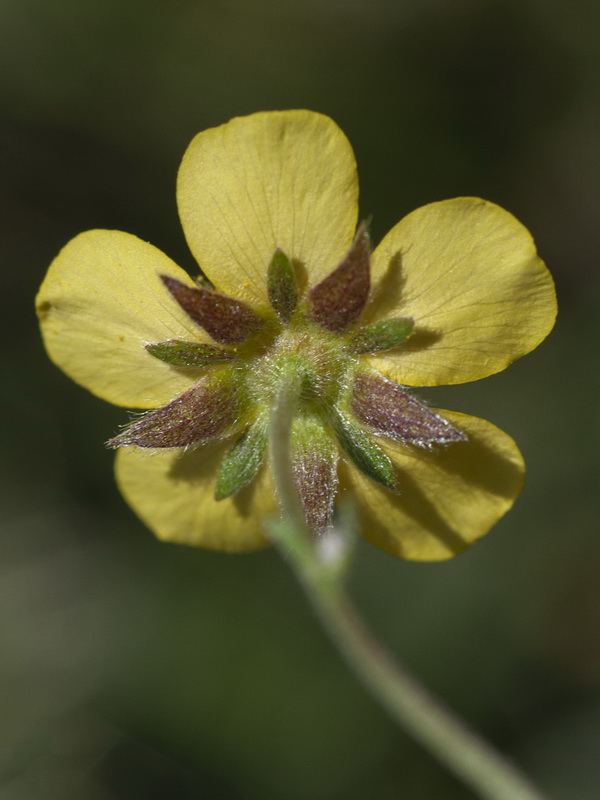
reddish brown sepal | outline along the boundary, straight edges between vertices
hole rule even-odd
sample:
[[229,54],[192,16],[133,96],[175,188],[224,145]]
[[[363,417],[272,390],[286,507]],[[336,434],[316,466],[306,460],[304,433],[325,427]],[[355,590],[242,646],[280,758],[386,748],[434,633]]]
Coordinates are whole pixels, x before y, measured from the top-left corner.
[[333,441],[323,429],[321,425],[308,419],[299,420],[293,431],[291,441],[291,452],[294,478],[308,528],[316,535],[324,532],[331,524],[336,493],[338,485],[337,469],[338,455],[337,449]]
[[294,477],[307,524],[312,533],[317,535],[324,532],[331,524],[335,496],[337,488],[337,477],[334,463],[329,460],[320,458],[314,453],[305,453],[301,460],[296,460],[294,464]]
[[107,442],[107,446],[113,448],[136,446],[146,448],[182,448],[210,440],[225,434],[236,419],[236,395],[232,385],[219,379],[212,379],[198,383],[168,404],[146,414],[128,426],[118,435]]
[[174,278],[162,275],[161,279],[171,294],[181,307],[195,323],[202,327],[214,340],[222,344],[234,344],[244,341],[258,330],[263,325],[263,321],[253,310],[249,305],[233,298],[222,295],[202,287],[189,287]]
[[370,288],[370,244],[366,225],[362,224],[358,230],[353,243],[345,257],[336,269],[309,292],[308,318],[327,329],[338,333],[343,331],[360,316],[367,302]]
[[358,420],[378,432],[392,439],[421,446],[427,446],[431,444],[443,444],[467,440],[467,436],[425,405],[409,395],[401,386],[379,375],[370,373],[361,373],[356,378],[353,389],[352,402],[352,409]]

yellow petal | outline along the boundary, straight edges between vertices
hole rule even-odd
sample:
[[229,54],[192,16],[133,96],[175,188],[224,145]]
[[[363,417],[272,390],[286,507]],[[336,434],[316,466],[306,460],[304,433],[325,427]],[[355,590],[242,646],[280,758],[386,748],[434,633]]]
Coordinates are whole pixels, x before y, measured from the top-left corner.
[[380,442],[391,458],[398,473],[398,493],[394,494],[369,479],[352,466],[348,466],[348,478],[345,482],[358,504],[363,536],[375,545],[393,555],[411,560],[430,561],[447,559],[460,552],[487,532],[490,528],[512,505],[522,488],[524,480],[524,463],[516,444],[509,436],[485,420],[447,411],[439,411],[442,415],[468,435],[469,439],[434,451],[412,448],[389,442]]
[[159,277],[161,273],[193,286],[188,275],[159,250],[134,236],[119,231],[93,230],[81,234],[67,244],[51,265],[36,299],[36,307],[40,320],[43,338],[50,358],[74,380],[100,397],[118,405],[141,408],[152,408],[165,403],[189,387],[199,372],[192,370],[178,370],[150,355],[144,345],[174,339],[207,342],[208,336],[192,322],[169,294]]
[[458,198],[425,206],[410,214],[391,230],[374,252],[372,259],[373,301],[372,314],[377,318],[401,315],[415,319],[413,336],[391,354],[386,353],[370,359],[374,366],[396,381],[413,386],[449,384],[471,381],[496,373],[536,347],[552,329],[556,313],[556,298],[551,276],[536,252],[531,235],[512,215],[494,204],[475,198]]
[[255,550],[269,544],[261,531],[261,522],[266,516],[276,513],[277,507],[268,470],[263,467],[255,480],[236,494],[221,501],[214,500],[215,485],[219,467],[228,445],[223,443],[212,443],[190,451],[162,451],[153,453],[135,448],[119,450],[115,464],[117,482],[125,499],[142,520],[161,540],[231,552]]
[[276,247],[305,268],[312,286],[335,268],[351,244],[356,226],[358,187],[354,156],[349,142],[334,122],[326,116],[304,110],[278,112],[264,112],[234,119],[225,125],[202,132],[195,137],[185,155],[178,175],[178,203],[180,216],[190,248],[203,270],[221,292],[253,302],[265,303],[267,269]]

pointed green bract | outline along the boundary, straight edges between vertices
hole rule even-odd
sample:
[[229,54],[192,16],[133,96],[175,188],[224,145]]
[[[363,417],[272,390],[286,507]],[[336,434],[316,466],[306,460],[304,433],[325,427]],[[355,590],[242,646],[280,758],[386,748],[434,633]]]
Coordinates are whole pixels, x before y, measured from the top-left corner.
[[275,252],[269,265],[267,283],[269,300],[273,308],[282,322],[288,322],[296,307],[298,296],[297,283],[293,265],[285,253],[278,248]]
[[414,326],[414,320],[408,317],[402,318],[384,320],[374,323],[359,330],[351,339],[348,344],[348,350],[353,353],[358,354],[372,353],[391,349],[401,344],[412,334]]
[[235,353],[211,345],[177,340],[170,340],[163,342],[146,345],[146,350],[154,357],[176,367],[203,367],[235,359]]
[[266,449],[267,437],[267,415],[262,415],[232,446],[223,459],[216,482],[215,497],[217,501],[222,500],[234,494],[248,484],[255,476],[262,463]]
[[374,442],[372,438],[355,423],[351,421],[337,410],[333,420],[333,426],[339,441],[344,450],[362,472],[375,481],[392,490],[396,489],[396,477],[392,462],[382,449]]

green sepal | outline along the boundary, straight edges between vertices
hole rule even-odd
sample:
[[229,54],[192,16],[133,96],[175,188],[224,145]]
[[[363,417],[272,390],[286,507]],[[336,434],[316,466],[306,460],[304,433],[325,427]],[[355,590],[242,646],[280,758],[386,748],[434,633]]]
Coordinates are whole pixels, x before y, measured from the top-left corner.
[[146,345],[146,349],[152,356],[173,366],[180,367],[203,367],[235,359],[235,353],[207,344],[188,342],[180,340],[170,340],[160,343]]
[[392,462],[385,453],[361,427],[336,410],[333,419],[333,427],[341,446],[359,469],[371,479],[383,485],[392,491],[396,489],[396,476]]
[[288,322],[297,306],[298,292],[294,268],[290,260],[284,252],[278,248],[272,258],[268,270],[267,286],[269,299],[272,306],[280,319],[284,322]]
[[348,350],[353,353],[358,354],[372,353],[391,349],[401,344],[412,334],[414,326],[414,319],[407,317],[403,317],[379,321],[361,329],[351,338],[348,344]]
[[252,481],[261,465],[265,454],[267,441],[267,416],[262,414],[233,445],[225,456],[221,464],[215,487],[215,498],[218,502],[234,494]]

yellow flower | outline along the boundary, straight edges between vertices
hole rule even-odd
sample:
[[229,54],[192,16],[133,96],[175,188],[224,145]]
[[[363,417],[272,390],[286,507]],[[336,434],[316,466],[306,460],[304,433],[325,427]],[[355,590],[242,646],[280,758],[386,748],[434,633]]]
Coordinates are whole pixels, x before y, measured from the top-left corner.
[[179,211],[189,246],[209,281],[193,280],[158,249],[127,233],[102,230],[86,231],[67,244],[50,267],[36,301],[46,348],[52,360],[77,382],[111,403],[138,409],[156,409],[135,420],[108,444],[118,449],[115,475],[125,499],[161,539],[229,551],[253,550],[266,544],[260,520],[278,510],[269,468],[267,433],[270,414],[283,387],[296,391],[290,450],[296,483],[308,523],[316,534],[330,526],[339,494],[350,491],[358,508],[364,537],[393,555],[421,561],[450,558],[486,532],[511,506],[523,486],[523,459],[511,438],[485,420],[426,407],[405,388],[467,382],[496,373],[537,346],[553,326],[556,309],[554,286],[527,230],[510,213],[482,199],[462,198],[434,203],[414,211],[393,228],[371,254],[367,227],[357,225],[358,184],[353,149],[330,118],[303,110],[252,114],[196,135],[184,157],[176,186]]

